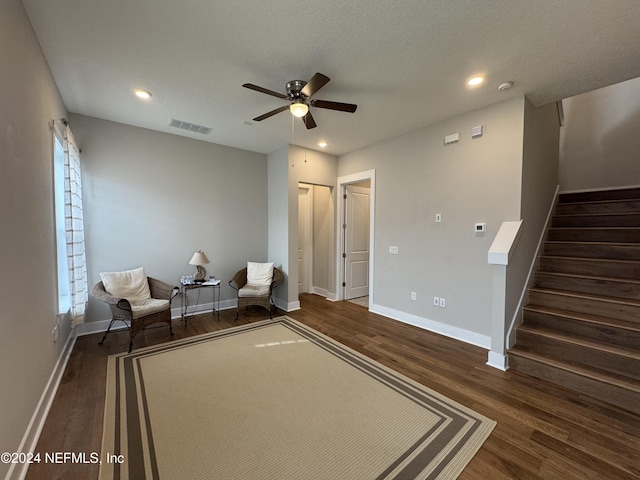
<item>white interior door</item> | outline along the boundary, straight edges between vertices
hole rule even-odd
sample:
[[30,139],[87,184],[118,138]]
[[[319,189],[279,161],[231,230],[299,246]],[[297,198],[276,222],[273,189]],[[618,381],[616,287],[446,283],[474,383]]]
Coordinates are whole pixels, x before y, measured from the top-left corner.
[[370,188],[350,184],[346,186],[345,225],[345,299],[350,299],[369,295],[369,270],[370,200]]

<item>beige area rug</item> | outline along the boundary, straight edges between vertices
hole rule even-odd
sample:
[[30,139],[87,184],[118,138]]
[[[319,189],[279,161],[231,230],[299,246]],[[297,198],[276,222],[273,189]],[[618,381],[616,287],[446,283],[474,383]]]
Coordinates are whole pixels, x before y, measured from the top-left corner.
[[496,423],[287,317],[268,320],[109,357],[102,455],[122,455],[123,464],[102,462],[99,479],[297,479],[348,480],[367,479],[455,479],[492,431]]

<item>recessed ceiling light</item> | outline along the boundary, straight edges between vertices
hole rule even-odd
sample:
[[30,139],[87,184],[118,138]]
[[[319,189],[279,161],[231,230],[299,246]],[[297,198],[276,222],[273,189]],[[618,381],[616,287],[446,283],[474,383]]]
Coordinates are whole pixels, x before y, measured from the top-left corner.
[[134,94],[138,97],[142,99],[149,99],[153,96],[152,95],[149,91],[142,89],[135,89],[134,92]]
[[318,144],[319,146],[323,148],[327,146],[327,142],[325,141],[320,141]]
[[467,80],[467,85],[471,87],[475,87],[480,85],[484,83],[485,79],[484,75],[474,75]]
[[513,82],[509,81],[508,82],[504,82],[498,85],[497,87],[498,91],[505,91],[511,89],[513,86]]

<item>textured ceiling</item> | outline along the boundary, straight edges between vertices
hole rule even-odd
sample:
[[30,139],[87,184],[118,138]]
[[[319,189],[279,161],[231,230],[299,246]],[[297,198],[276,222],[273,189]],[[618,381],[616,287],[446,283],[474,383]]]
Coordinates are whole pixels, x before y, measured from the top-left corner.
[[[525,95],[537,106],[640,76],[640,0],[432,0],[325,0],[321,1],[251,0],[222,1],[216,0],[23,0],[67,108],[72,112],[268,154],[289,142],[317,149],[318,140],[328,141],[327,152],[339,155],[514,96]],[[250,119],[283,105],[283,100],[240,87],[246,82],[284,93],[287,80],[307,80],[317,71],[332,78],[313,98],[359,104],[356,114],[312,109],[318,127],[308,131],[286,111],[259,123]],[[167,126],[172,118],[213,128],[209,135],[184,132]],[[487,75],[487,85],[471,90],[464,86],[465,78],[478,71]],[[146,88],[154,97],[145,103],[132,95],[133,88]],[[515,86],[507,92],[498,92],[495,86],[504,81],[513,81]]]

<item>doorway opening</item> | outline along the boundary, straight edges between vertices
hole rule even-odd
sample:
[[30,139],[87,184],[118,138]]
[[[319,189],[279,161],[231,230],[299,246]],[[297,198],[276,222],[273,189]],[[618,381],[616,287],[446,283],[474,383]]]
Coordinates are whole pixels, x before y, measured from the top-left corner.
[[334,260],[333,256],[334,252],[333,244],[335,219],[335,210],[334,187],[299,182],[298,187],[298,234],[297,251],[298,296],[302,293],[311,293],[331,298],[330,292],[334,291],[332,283],[334,276],[333,270]]
[[338,233],[337,244],[339,250],[337,256],[337,300],[350,300],[368,307],[373,304],[373,298],[374,272],[373,263],[375,191],[375,171],[371,170],[356,174],[340,177],[338,181],[340,192],[339,222],[336,229]]

